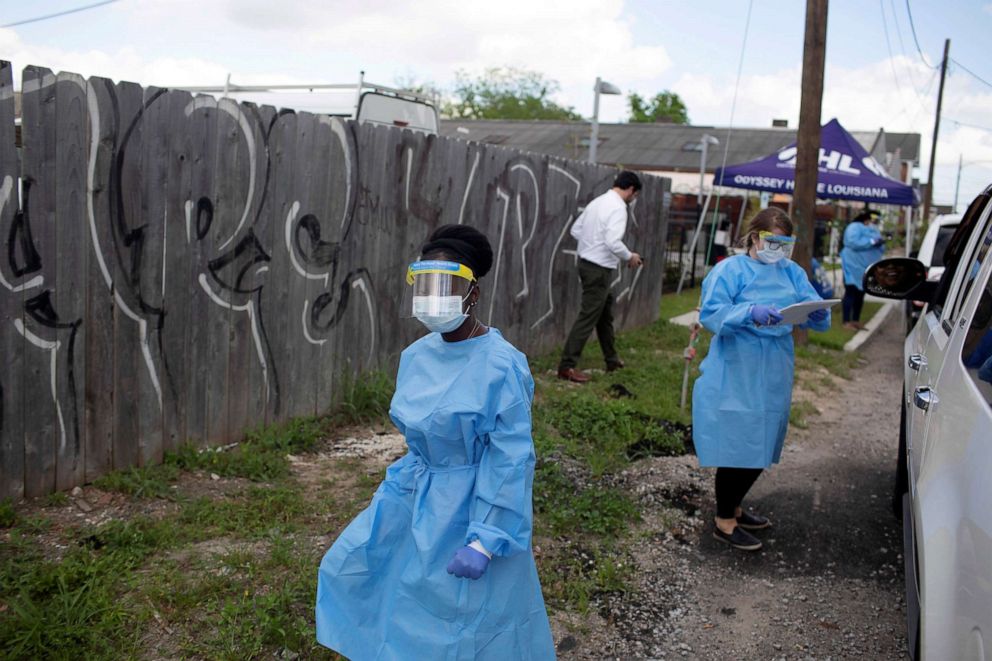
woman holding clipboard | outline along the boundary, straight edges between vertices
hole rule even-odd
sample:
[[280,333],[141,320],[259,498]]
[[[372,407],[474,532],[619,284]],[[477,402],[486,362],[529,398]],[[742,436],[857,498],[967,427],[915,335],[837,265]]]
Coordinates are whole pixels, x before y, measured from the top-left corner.
[[[771,527],[769,519],[744,510],[740,504],[762,471],[780,459],[789,419],[794,366],[792,324],[784,323],[781,310],[797,303],[821,300],[803,269],[790,259],[795,242],[793,223],[783,210],[769,207],[753,217],[743,242],[746,253],[724,259],[703,280],[699,322],[715,334],[693,390],[693,435],[700,466],[716,467],[715,490],[717,509],[713,537],[736,548],[753,552],[763,545],[750,531]],[[825,307],[808,312],[800,326],[814,330],[827,331],[831,323],[829,310]]]

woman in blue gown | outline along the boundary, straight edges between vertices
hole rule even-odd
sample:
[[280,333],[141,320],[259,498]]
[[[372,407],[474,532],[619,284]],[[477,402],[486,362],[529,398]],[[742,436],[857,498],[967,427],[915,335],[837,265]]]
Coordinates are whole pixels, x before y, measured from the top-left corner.
[[[772,207],[759,212],[752,221],[745,239],[747,252],[720,261],[704,279],[699,322],[714,334],[693,391],[693,436],[700,466],[717,467],[715,482],[716,510],[714,538],[743,550],[759,550],[762,544],[750,531],[771,527],[767,518],[744,510],[740,503],[763,470],[779,461],[788,425],[794,366],[792,324],[783,324],[780,309],[799,302],[820,300],[805,271],[789,258],[794,244],[792,221],[783,210]],[[821,331],[830,328],[830,311],[823,309],[812,312],[802,326]]]
[[877,226],[878,219],[877,212],[873,210],[865,210],[858,214],[845,229],[843,237],[843,247],[840,253],[842,263],[845,287],[842,305],[843,322],[845,327],[853,329],[863,329],[860,318],[865,296],[862,280],[865,272],[869,266],[884,256],[884,240]]
[[318,642],[356,661],[397,659],[454,660],[546,660],[556,656],[531,547],[533,478],[535,458],[531,430],[531,407],[534,385],[525,356],[508,343],[495,328],[487,328],[472,314],[479,299],[478,281],[492,266],[492,252],[486,237],[471,227],[450,225],[435,230],[422,249],[422,259],[410,266],[414,313],[432,332],[409,346],[402,354],[390,416],[407,441],[409,452],[389,467],[369,506],[350,523],[323,558],[319,569],[316,614]]

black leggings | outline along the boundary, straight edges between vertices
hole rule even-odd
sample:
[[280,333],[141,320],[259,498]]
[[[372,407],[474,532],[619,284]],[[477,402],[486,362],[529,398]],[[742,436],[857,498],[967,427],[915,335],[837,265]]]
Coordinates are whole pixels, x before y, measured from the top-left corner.
[[745,496],[763,471],[762,469],[721,467],[716,470],[715,485],[715,490],[717,505],[717,517],[724,519],[730,519],[735,518],[736,508],[740,506]]
[[843,322],[846,323],[850,321],[860,321],[860,318],[865,295],[863,291],[851,285],[845,285],[844,295],[842,301]]

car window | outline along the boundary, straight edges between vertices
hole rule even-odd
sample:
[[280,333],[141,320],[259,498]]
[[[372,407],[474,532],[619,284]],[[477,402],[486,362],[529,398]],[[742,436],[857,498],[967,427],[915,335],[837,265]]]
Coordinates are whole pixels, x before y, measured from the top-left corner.
[[966,372],[983,396],[988,404],[992,407],[992,278],[986,276],[986,282],[981,296],[962,348],[962,359]]
[[933,299],[930,309],[940,318],[957,271],[957,267],[968,245],[972,232],[976,230],[992,195],[988,190],[973,199],[956,230],[951,237],[943,255],[945,270],[938,284],[937,291]]
[[988,223],[983,236],[973,256],[967,263],[961,266],[967,270],[963,272],[963,280],[951,315],[948,320],[952,327],[960,314],[966,301],[992,246],[992,223]]
[[958,226],[956,225],[944,225],[939,228],[930,262],[930,266],[937,267],[944,267],[944,254],[952,237]]

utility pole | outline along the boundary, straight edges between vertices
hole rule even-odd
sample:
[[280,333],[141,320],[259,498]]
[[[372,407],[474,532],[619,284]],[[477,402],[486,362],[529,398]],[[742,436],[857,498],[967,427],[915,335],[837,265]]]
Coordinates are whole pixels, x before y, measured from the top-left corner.
[[[815,235],[815,208],[820,142],[820,127],[827,24],[828,0],[807,0],[806,12],[800,111],[797,141],[797,150],[793,212],[796,225],[797,244],[794,256],[795,261],[809,273],[811,268],[812,242]],[[794,338],[797,344],[806,345],[807,332],[797,326],[794,331]]]
[[821,130],[820,124],[825,58],[828,0],[807,0],[799,124],[798,128],[795,185],[793,197],[793,211],[797,229],[797,243],[793,259],[809,272],[812,253],[812,241],[815,234],[815,206]]
[[923,214],[923,225],[922,232],[925,233],[929,220],[932,201],[934,170],[936,158],[936,152],[941,113],[942,102],[947,66],[949,58],[949,51],[950,39],[945,39],[943,58],[941,66],[941,72],[932,142],[931,157],[928,172],[927,188],[924,201]]

